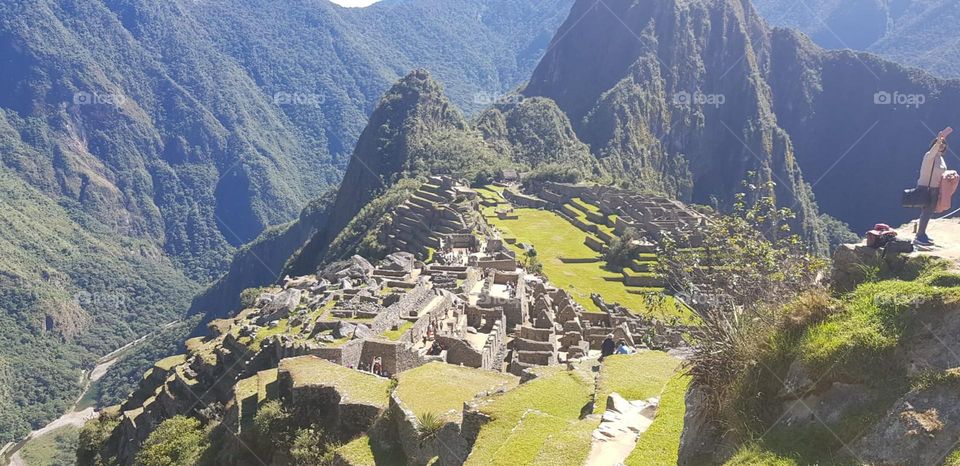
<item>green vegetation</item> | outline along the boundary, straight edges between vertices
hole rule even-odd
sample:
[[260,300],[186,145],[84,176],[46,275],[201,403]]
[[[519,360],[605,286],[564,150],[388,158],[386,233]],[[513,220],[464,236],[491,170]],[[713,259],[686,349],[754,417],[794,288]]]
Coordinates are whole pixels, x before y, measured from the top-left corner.
[[[631,293],[632,289],[623,284],[621,274],[605,270],[603,263],[564,263],[561,258],[586,258],[597,257],[597,253],[583,244],[584,233],[555,213],[543,210],[521,208],[515,210],[519,220],[501,220],[495,217],[487,217],[487,221],[499,229],[506,238],[516,238],[518,243],[531,244],[538,252],[538,258],[543,267],[543,273],[555,285],[568,291],[575,300],[589,310],[600,311],[590,298],[590,293],[598,293],[608,301],[618,303],[636,312],[660,316],[687,316],[686,311],[678,310],[671,299],[666,299],[666,304],[658,309],[650,309],[647,302],[641,294]],[[522,250],[516,245],[510,245],[519,254],[523,254]]]
[[390,330],[383,333],[382,337],[392,341],[397,341],[413,326],[413,322],[405,321],[395,330]]
[[534,169],[533,179],[574,182],[601,176],[600,165],[590,151],[589,147],[578,139],[566,114],[550,99],[532,97],[523,99],[515,105],[497,105],[487,110],[480,116],[477,125],[487,143],[502,157],[511,160],[526,169]]
[[590,374],[582,374],[576,371],[553,371],[504,394],[494,397],[491,402],[480,409],[491,417],[492,421],[483,426],[466,465],[506,465],[545,464],[537,462],[545,455],[549,455],[555,464],[581,464],[589,453],[590,434],[596,423],[585,424],[579,418],[582,409],[590,401],[593,390],[593,380]]
[[690,380],[686,375],[678,374],[672,377],[660,395],[660,403],[655,420],[648,430],[642,434],[635,448],[625,462],[626,466],[656,466],[670,464],[677,464],[680,439],[682,433],[686,408],[685,397]]
[[[0,169],[0,209],[5,213],[0,235],[0,329],[0,443],[12,441],[60,416],[81,396],[80,370],[92,368],[98,358],[133,340],[156,330],[158,326],[177,319],[184,311],[197,287],[167,261],[151,256],[160,251],[148,243],[116,236],[71,203],[58,204],[43,193]],[[0,153],[4,153],[2,115],[0,117]]]
[[363,373],[314,357],[307,356],[282,360],[281,368],[288,369],[295,386],[310,385],[323,385],[336,387],[338,391],[344,399],[367,403],[377,406],[386,406],[388,402],[391,382],[389,380]]
[[20,456],[28,466],[65,465],[74,464],[76,460],[79,434],[81,429],[73,426],[64,426],[51,431],[40,437],[32,439],[25,444],[19,451]]
[[197,464],[209,445],[206,433],[198,420],[182,416],[176,416],[162,422],[148,437],[137,454],[136,461],[138,465],[149,466],[175,466],[193,464]]
[[659,395],[663,388],[674,376],[680,367],[681,361],[665,353],[658,351],[641,351],[631,355],[615,355],[605,358],[602,364],[598,382],[594,412],[600,414],[605,410],[607,397],[615,391],[628,400],[645,400]]
[[110,408],[101,412],[97,419],[87,422],[80,431],[79,436],[78,445],[76,451],[76,464],[83,466],[108,464],[107,459],[102,454],[103,447],[110,437],[113,431],[119,424],[120,413],[118,408]]
[[464,402],[471,400],[480,393],[491,392],[499,388],[512,388],[518,385],[518,379],[514,376],[485,370],[455,366],[440,362],[432,362],[417,368],[397,374],[398,382],[395,394],[416,415],[431,413],[443,421],[455,421],[459,420]]
[[960,290],[934,287],[917,281],[908,282],[893,280],[861,284],[857,289],[843,300],[842,311],[828,317],[822,322],[807,329],[800,342],[800,353],[804,362],[819,375],[828,371],[838,377],[865,381],[890,378],[886,372],[892,370],[893,353],[904,334],[910,331],[912,323],[917,326],[919,314],[932,314],[944,309],[946,305],[960,301]]
[[[915,334],[920,324],[960,302],[960,288],[952,286],[934,286],[930,283],[956,284],[939,261],[911,258],[898,269],[883,268],[867,275],[872,280],[860,284],[851,292],[833,298],[821,290],[810,291],[779,307],[770,315],[772,326],[762,325],[757,321],[750,325],[750,338],[739,342],[738,359],[751,362],[722,389],[726,394],[720,401],[721,421],[747,440],[730,464],[850,464],[842,455],[842,447],[883,415],[891,404],[910,389],[941,383],[955,383],[953,374],[929,374],[911,380],[896,355],[905,336]],[[789,368],[794,361],[802,363],[813,380],[866,385],[874,394],[864,405],[845,412],[843,418],[828,427],[818,424],[795,426],[777,423],[776,399]]]
[[346,459],[350,464],[358,466],[406,466],[407,463],[406,458],[402,450],[399,446],[391,444],[385,444],[382,442],[372,442],[368,436],[364,435],[357,438],[336,450],[336,453]]

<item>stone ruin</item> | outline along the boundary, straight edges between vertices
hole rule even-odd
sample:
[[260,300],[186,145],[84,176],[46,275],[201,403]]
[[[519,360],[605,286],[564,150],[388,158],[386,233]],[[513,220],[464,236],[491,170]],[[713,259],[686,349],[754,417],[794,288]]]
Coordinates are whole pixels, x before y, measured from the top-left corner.
[[[587,218],[597,223],[603,223],[606,216],[615,215],[614,231],[619,235],[629,228],[633,228],[642,236],[651,241],[656,241],[667,235],[676,240],[685,242],[684,246],[697,247],[702,243],[703,239],[700,228],[707,219],[704,215],[689,208],[681,202],[660,196],[643,194],[608,186],[582,186],[551,182],[546,182],[536,186],[536,194],[548,204],[549,208],[563,214],[563,206],[576,197],[599,207],[600,214],[586,212]],[[576,218],[565,215],[572,223],[577,224]],[[596,232],[596,234],[606,240],[602,231]],[[652,253],[653,244],[648,245]]]
[[[251,307],[231,318],[210,323],[211,335],[188,342],[189,354],[175,368],[156,367],[124,405],[120,429],[126,442],[118,446],[121,461],[130,460],[148,433],[162,420],[186,412],[197,414],[198,401],[189,393],[203,393],[202,406],[222,407],[223,421],[239,432],[265,399],[314,397],[331,412],[344,413],[334,417],[339,427],[355,433],[370,428],[371,414],[384,408],[338,403],[329,387],[301,383],[291,361],[318,361],[377,381],[433,361],[526,376],[531,368],[568,363],[596,355],[608,334],[635,347],[666,349],[684,347],[683,328],[632,314],[626,308],[593,296],[600,313],[588,312],[567,293],[522,270],[512,249],[478,218],[479,199],[474,191],[447,178],[433,177],[392,213],[379,237],[392,253],[375,264],[360,256],[330,264],[311,276],[285,278],[283,285],[262,292]],[[658,227],[686,233],[701,220],[681,205],[652,198],[628,196],[616,190],[547,184],[540,193],[549,205],[579,196],[618,216],[618,230],[635,226],[646,235]]]

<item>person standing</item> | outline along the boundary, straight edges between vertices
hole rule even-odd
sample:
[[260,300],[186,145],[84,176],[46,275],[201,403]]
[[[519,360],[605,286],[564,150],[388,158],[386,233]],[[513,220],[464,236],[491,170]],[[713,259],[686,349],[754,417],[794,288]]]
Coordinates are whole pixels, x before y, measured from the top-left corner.
[[930,194],[928,204],[922,207],[914,243],[921,245],[932,245],[935,241],[927,235],[927,228],[939,198],[939,189],[943,175],[947,168],[944,158],[947,149],[946,138],[950,133],[949,128],[938,135],[923,158],[917,186],[928,188]]
[[608,356],[613,355],[616,348],[614,339],[613,338],[613,334],[608,334],[601,344],[601,355],[599,359],[601,362]]

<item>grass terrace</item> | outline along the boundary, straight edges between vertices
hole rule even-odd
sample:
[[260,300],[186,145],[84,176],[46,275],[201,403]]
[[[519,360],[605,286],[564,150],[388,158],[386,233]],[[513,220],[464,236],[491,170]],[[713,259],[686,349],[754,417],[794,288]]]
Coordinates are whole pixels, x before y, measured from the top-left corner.
[[[589,310],[595,312],[601,312],[590,298],[591,293],[600,293],[607,301],[619,303],[636,312],[668,317],[679,316],[689,319],[689,311],[678,311],[669,296],[662,309],[648,309],[642,293],[663,290],[628,287],[621,282],[623,274],[606,270],[602,261],[590,263],[563,263],[562,258],[576,259],[595,258],[599,255],[583,243],[586,234],[554,212],[536,209],[520,208],[515,211],[520,218],[516,220],[501,220],[495,217],[487,217],[487,221],[499,229],[505,237],[516,238],[519,243],[531,244],[536,248],[545,275],[553,284],[568,291],[575,300]],[[523,251],[517,245],[509,245],[521,255]]]
[[396,395],[417,416],[430,412],[446,421],[458,422],[462,413],[463,403],[473,399],[480,394],[492,392],[498,389],[511,389],[517,386],[520,381],[515,376],[486,370],[456,366],[440,362],[433,362],[399,374]]
[[597,387],[597,394],[594,412],[600,414],[605,410],[607,397],[615,391],[628,400],[645,400],[651,397],[659,396],[664,387],[677,373],[681,365],[680,360],[661,351],[641,351],[631,355],[616,355],[606,358],[602,364]]
[[642,434],[635,448],[625,461],[626,466],[658,466],[668,464],[677,464],[680,441],[685,413],[685,395],[690,382],[689,376],[678,374],[670,379],[660,398],[660,405],[653,423],[646,432]]
[[355,466],[405,466],[407,463],[405,456],[401,448],[396,445],[392,445],[374,444],[368,436],[363,435],[342,446],[336,450],[337,454],[345,460],[349,464]]
[[387,339],[391,341],[398,341],[409,329],[413,327],[413,323],[408,321],[404,321],[396,330],[390,330],[383,333],[382,336]]
[[378,377],[341,366],[313,356],[303,356],[281,360],[280,371],[289,371],[295,386],[305,386],[314,385],[335,387],[345,401],[366,403],[377,406],[386,407],[388,402],[391,384],[390,380]]
[[188,357],[184,354],[180,354],[165,358],[155,363],[155,367],[159,368],[165,371],[170,371],[176,366],[181,364],[185,362]]
[[491,402],[482,408],[483,412],[491,416],[492,421],[482,427],[472,452],[465,464],[472,465],[578,464],[582,464],[589,452],[591,439],[590,434],[596,426],[596,420],[579,421],[580,411],[591,399],[594,382],[590,375],[576,371],[553,371],[504,394],[493,397]]

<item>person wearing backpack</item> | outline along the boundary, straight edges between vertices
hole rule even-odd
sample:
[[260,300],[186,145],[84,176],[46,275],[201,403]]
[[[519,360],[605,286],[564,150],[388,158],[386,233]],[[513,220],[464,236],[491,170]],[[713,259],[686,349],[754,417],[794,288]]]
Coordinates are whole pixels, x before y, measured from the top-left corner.
[[950,127],[938,135],[923,158],[918,183],[918,188],[925,188],[929,194],[929,202],[922,206],[915,239],[915,244],[931,246],[934,242],[927,234],[927,227],[936,207],[939,197],[939,189],[943,175],[947,168],[944,158],[947,148],[946,138],[951,132]]

